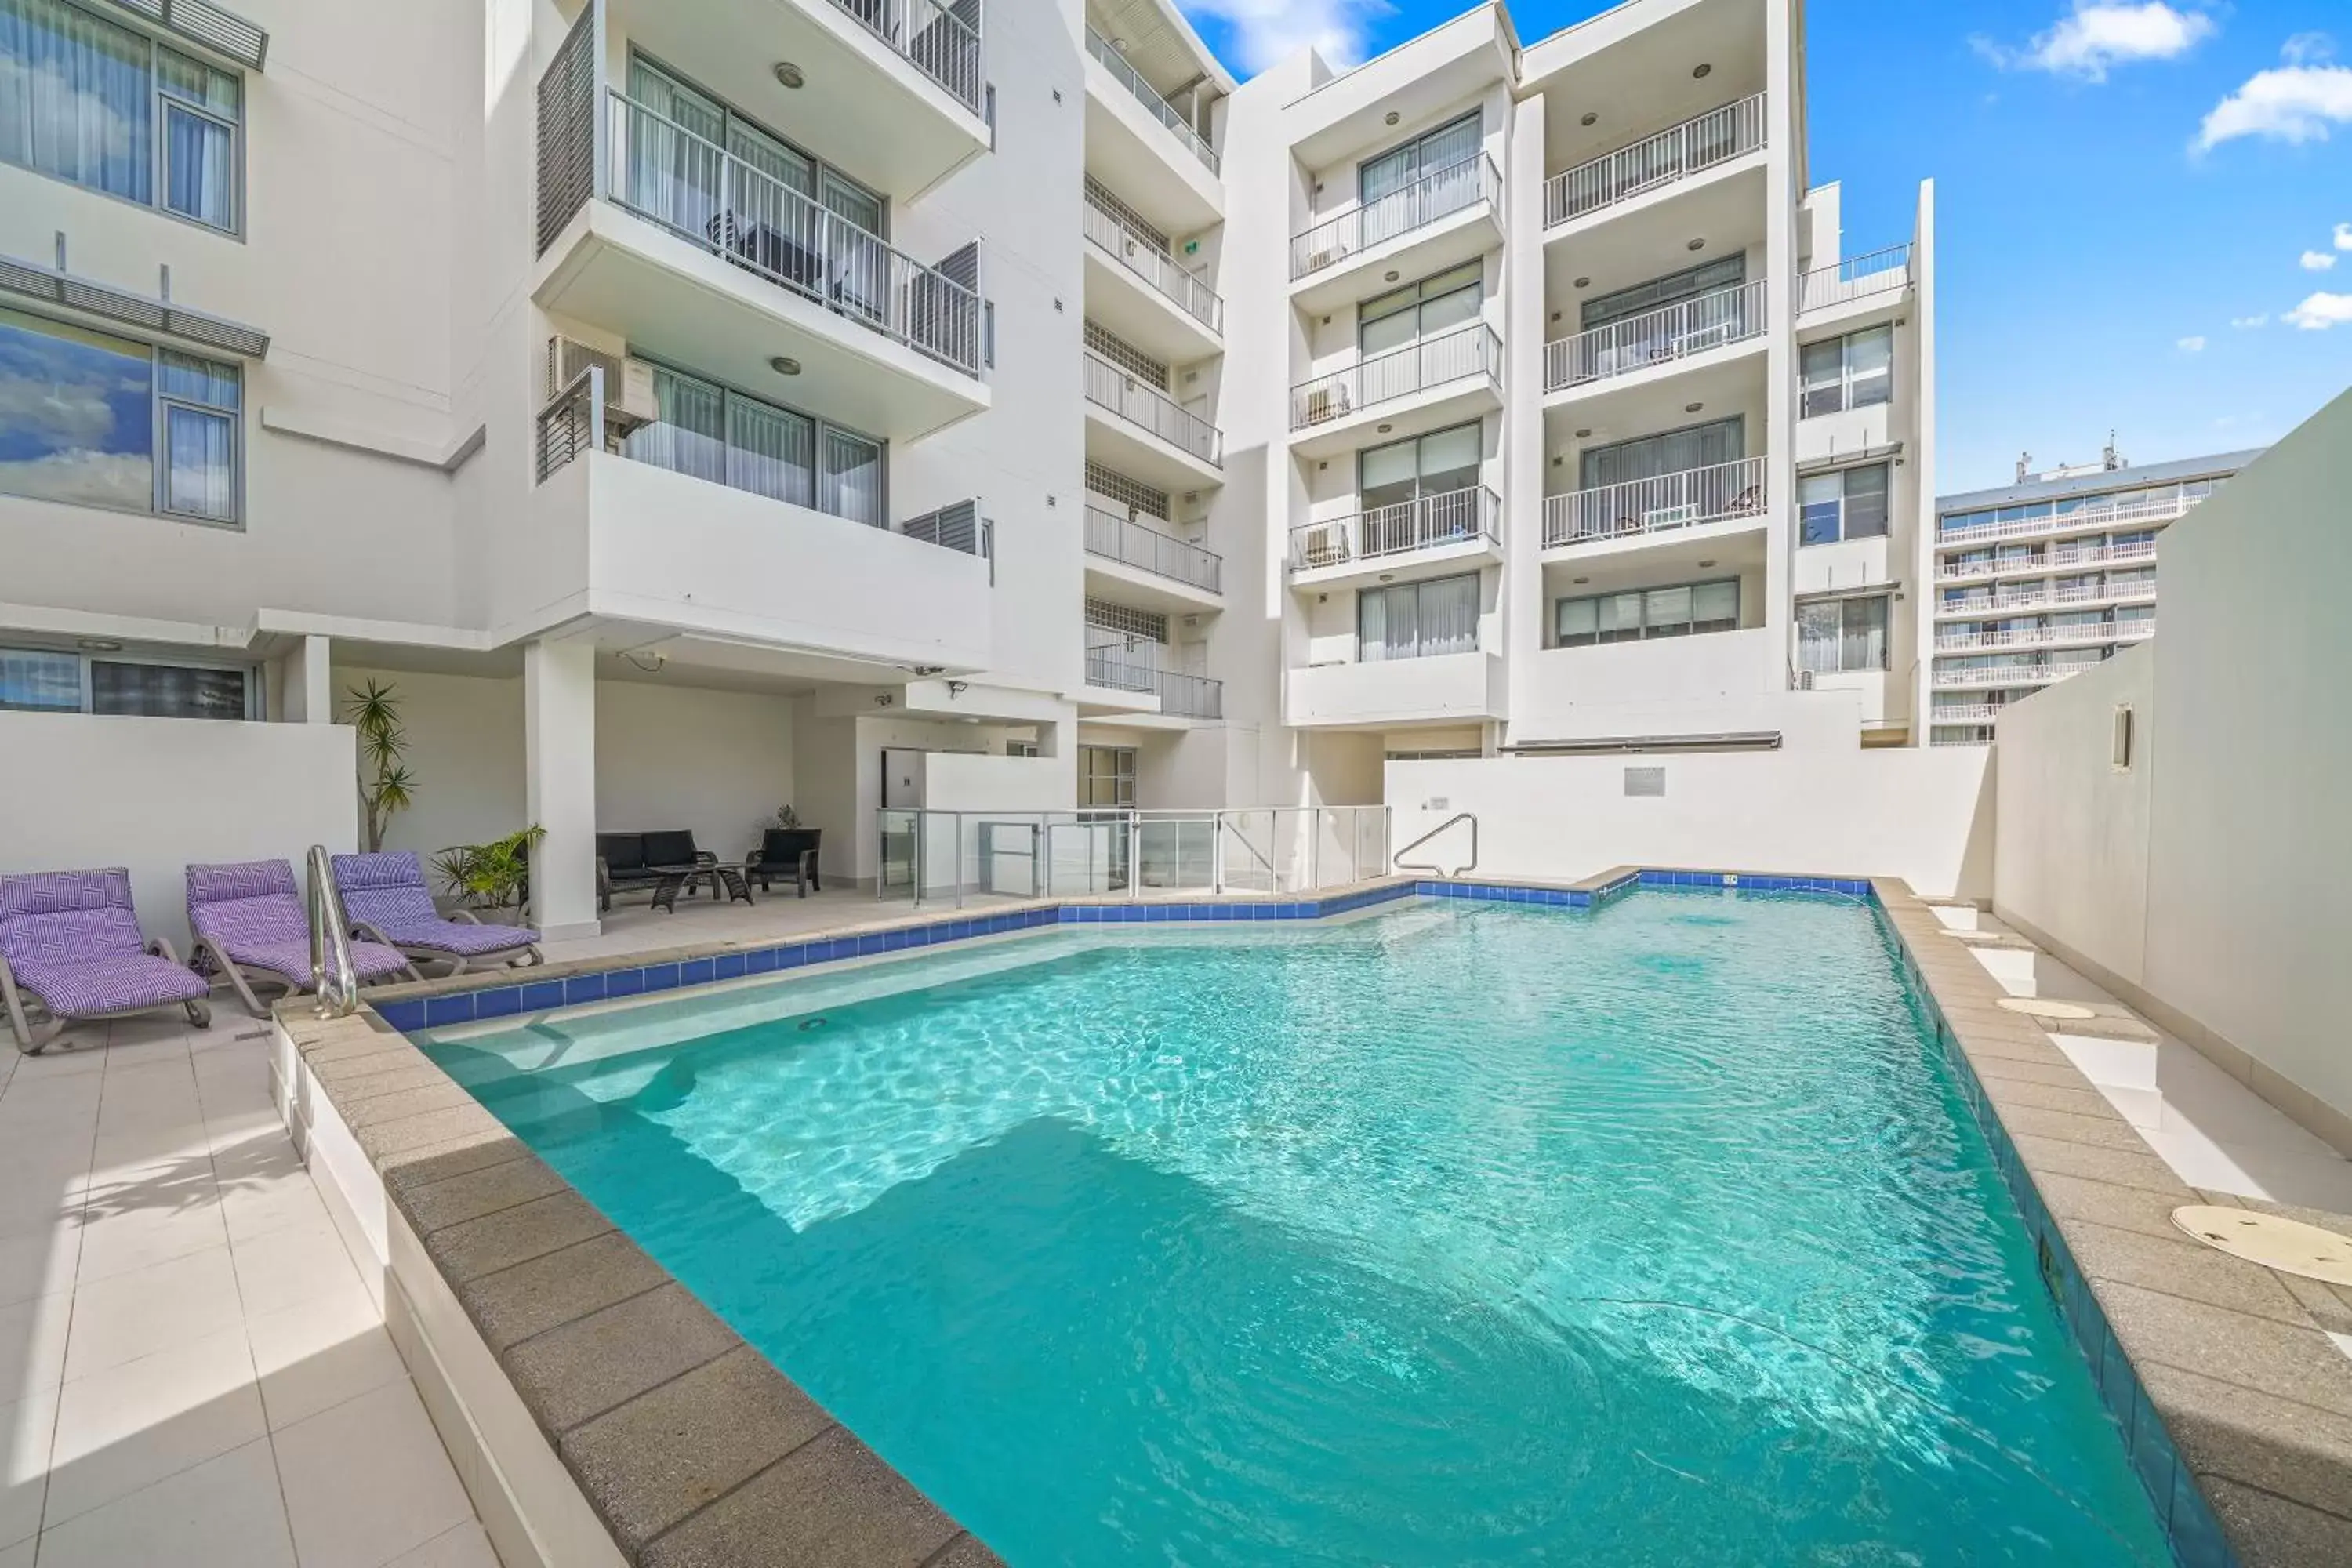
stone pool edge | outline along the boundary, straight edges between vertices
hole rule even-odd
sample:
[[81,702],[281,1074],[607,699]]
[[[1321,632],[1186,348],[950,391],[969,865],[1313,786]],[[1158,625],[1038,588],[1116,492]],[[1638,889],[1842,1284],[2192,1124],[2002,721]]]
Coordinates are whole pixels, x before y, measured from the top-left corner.
[[1906,978],[1922,1002],[2035,1247],[2041,1269],[2183,1567],[2352,1563],[2352,1362],[2336,1348],[2286,1276],[2194,1243],[2169,1223],[2174,1208],[2210,1201],[2180,1179],[2034,1021],[1997,1005],[2005,990],[1901,879],[1873,879],[1874,899],[1903,959]]

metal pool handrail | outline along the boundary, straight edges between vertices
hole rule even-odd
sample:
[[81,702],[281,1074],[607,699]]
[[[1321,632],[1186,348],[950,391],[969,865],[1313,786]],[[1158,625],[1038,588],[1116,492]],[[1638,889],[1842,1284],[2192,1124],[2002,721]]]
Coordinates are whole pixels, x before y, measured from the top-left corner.
[[[1478,858],[1478,822],[1474,813],[1464,811],[1455,814],[1436,827],[1421,836],[1397,851],[1391,863],[1399,870],[1425,870],[1441,876],[1459,876],[1475,868]],[[1464,822],[1470,824],[1470,859],[1449,873],[1434,863],[1415,863],[1406,861],[1405,855],[1427,843],[1450,828]]]
[[307,855],[307,906],[311,977],[319,1017],[349,1016],[359,1005],[359,984],[351,952],[347,916],[332,879],[331,859],[323,845],[313,845]]

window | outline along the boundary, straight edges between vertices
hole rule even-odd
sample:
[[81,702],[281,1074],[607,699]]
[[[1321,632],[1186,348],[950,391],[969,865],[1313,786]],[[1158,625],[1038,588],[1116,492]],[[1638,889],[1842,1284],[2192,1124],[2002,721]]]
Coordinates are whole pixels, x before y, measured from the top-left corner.
[[1477,318],[1482,296],[1483,263],[1475,261],[1405,286],[1365,302],[1359,310],[1360,353],[1366,358],[1403,347],[1467,323]]
[[238,226],[240,79],[125,27],[58,0],[0,0],[0,160],[232,233]]
[[1654,279],[1586,301],[1580,310],[1580,326],[1585,331],[1629,317],[1641,315],[1706,295],[1741,286],[1745,281],[1745,254],[1724,258]]
[[1888,531],[1889,465],[1879,463],[1800,478],[1801,544],[1813,545],[1885,536]]
[[74,652],[0,647],[0,710],[155,717],[241,720],[257,716],[259,682],[247,667],[163,662],[129,655],[94,657]]
[[1801,351],[1801,418],[1886,404],[1891,398],[1892,327],[1873,328],[1828,342],[1805,345]]
[[1555,646],[1566,647],[1737,630],[1739,623],[1739,585],[1737,579],[1718,580],[1559,600],[1555,607]]
[[1800,605],[1797,608],[1801,669],[1817,673],[1882,671],[1888,668],[1888,595],[1876,595]]
[[1410,439],[1363,450],[1359,457],[1359,505],[1366,512],[1406,504],[1423,498],[1449,494],[1475,488],[1478,482],[1483,426],[1475,422]]
[[1475,651],[1481,585],[1475,574],[1363,591],[1358,596],[1359,658],[1366,663]]
[[884,445],[877,440],[656,363],[654,381],[658,420],[633,430],[623,439],[622,453],[633,459],[876,527],[887,527]]
[[1590,489],[1628,481],[1675,474],[1739,460],[1744,455],[1744,417],[1734,417],[1601,446],[1584,447],[1580,454],[1580,489]]
[[12,416],[0,433],[0,493],[67,503],[171,514],[211,522],[232,523],[238,519],[241,373],[237,366],[0,309],[0,403]]
[[1136,799],[1136,751],[1133,747],[1080,746],[1078,778],[1078,804],[1081,808],[1132,808]]
[[1423,223],[1470,200],[1475,186],[1465,177],[1441,181],[1412,194],[1400,195],[1424,179],[1449,170],[1463,170],[1479,153],[1481,118],[1475,111],[1426,132],[1408,143],[1363,161],[1359,167],[1359,195],[1361,210],[1360,247],[1368,247]]
[[1039,743],[1033,741],[1008,740],[1004,743],[1004,754],[1011,758],[1037,758],[1040,754]]

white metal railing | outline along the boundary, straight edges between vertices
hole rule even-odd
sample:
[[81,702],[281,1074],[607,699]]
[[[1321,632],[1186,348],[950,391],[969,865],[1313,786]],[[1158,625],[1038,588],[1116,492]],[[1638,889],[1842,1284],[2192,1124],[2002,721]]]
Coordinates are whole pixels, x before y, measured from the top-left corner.
[[1613,205],[1762,147],[1765,143],[1765,96],[1760,93],[1708,111],[1634,143],[1550,177],[1545,184],[1545,223],[1548,227]]
[[1089,26],[1087,31],[1087,49],[1148,111],[1181,141],[1213,174],[1220,172],[1220,155],[1188,121],[1159,94],[1108,41]]
[[1767,507],[1767,459],[1760,455],[1727,462],[1547,497],[1544,502],[1544,546],[1548,548],[1662,531],[1730,519],[1762,515]]
[[1376,405],[1471,376],[1499,379],[1502,347],[1498,333],[1480,321],[1362,360],[1354,365],[1300,383],[1292,389],[1291,427],[1297,431],[1333,421]]
[[1933,672],[1932,684],[1940,687],[1977,687],[1996,688],[2046,684],[2095,668],[2100,661],[2087,660],[1996,668],[1938,668]]
[[1983,632],[1938,635],[1934,645],[1937,651],[1958,651],[2133,640],[2153,635],[2155,621],[2150,617],[2133,620],[2034,627],[2005,628]]
[[641,104],[608,89],[610,158],[604,192],[611,201],[861,325],[976,377],[981,374],[982,308],[975,290],[937,268],[924,265],[768,174]]
[[1318,224],[1293,237],[1289,274],[1294,280],[1321,271],[1363,251],[1484,202],[1499,214],[1502,205],[1502,182],[1492,159],[1483,153],[1425,174],[1398,189]]
[[1911,244],[1907,242],[1808,270],[1800,276],[1797,309],[1801,311],[1823,309],[1906,287],[1911,281]]
[[1756,279],[1546,343],[1544,388],[1548,393],[1606,379],[1762,335],[1767,327],[1766,279]]
[[1222,330],[1222,299],[1198,279],[1181,267],[1158,245],[1133,231],[1115,215],[1095,201],[1089,192],[1082,210],[1082,227],[1086,237],[1135,275],[1215,332]]
[[2151,541],[2124,545],[2087,546],[2068,550],[2056,548],[2041,556],[2020,556],[1970,563],[1944,562],[1937,568],[1937,581],[1952,581],[2011,574],[2045,574],[2072,568],[2152,561],[2156,556],[2156,543]]
[[1268,807],[1185,811],[1120,808],[984,811],[885,807],[876,813],[878,900],[963,904],[968,898],[1041,899],[1118,894],[1142,896],[1308,893],[1386,875],[1390,868],[1391,814],[1385,805]]
[[2178,494],[2155,500],[2101,506],[2095,500],[2070,511],[1996,521],[1940,531],[1936,538],[1938,547],[2003,539],[2107,528],[2116,526],[2177,520],[2203,500]]
[[1490,488],[1474,486],[1294,527],[1290,532],[1289,567],[1294,571],[1310,570],[1480,539],[1499,544],[1499,499]]
[[1991,721],[1999,717],[2004,704],[1958,704],[1930,708],[1930,723],[1969,723]]
[[1087,552],[1214,593],[1221,592],[1222,563],[1221,556],[1194,543],[1173,537],[1127,517],[1089,504],[1086,507],[1084,547]]
[[1222,719],[1222,680],[1162,668],[1121,657],[1118,652],[1109,648],[1089,648],[1087,655],[1087,684],[1097,687],[1158,696],[1160,714],[1212,720]]
[[2044,589],[1981,598],[1937,601],[1934,614],[1939,619],[1975,618],[2058,605],[2077,605],[2152,600],[2158,593],[2154,581]]
[[1136,375],[1091,352],[1082,353],[1083,388],[1087,400],[1146,430],[1191,455],[1222,468],[1222,432],[1208,421],[1179,405],[1163,391],[1139,379]]
[[[833,0],[841,10],[857,20],[977,115],[982,112],[984,68],[981,0],[963,0],[952,7],[929,0]],[[969,10],[970,21],[957,13]]]
[[1986,745],[1993,743],[1996,738],[1991,725],[1978,726],[1965,733],[1955,735],[1932,733],[1928,744],[1933,747],[1952,747]]

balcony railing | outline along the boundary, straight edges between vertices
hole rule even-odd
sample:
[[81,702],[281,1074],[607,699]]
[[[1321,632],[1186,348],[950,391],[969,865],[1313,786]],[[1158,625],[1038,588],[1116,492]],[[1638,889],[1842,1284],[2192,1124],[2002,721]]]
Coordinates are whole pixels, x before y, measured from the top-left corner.
[[981,370],[982,309],[976,291],[938,268],[923,265],[771,175],[616,91],[608,95],[610,159],[605,193],[615,204],[860,325],[977,378]]
[[1937,724],[1952,724],[1990,722],[1998,719],[2004,705],[1978,703],[1934,706],[1930,710],[1930,722]]
[[1491,159],[1482,153],[1431,173],[1394,191],[1317,225],[1293,237],[1289,273],[1293,279],[1304,278],[1372,247],[1484,202],[1499,214],[1502,204],[1502,181]]
[[1181,406],[1165,394],[1107,360],[1090,353],[1082,355],[1084,395],[1089,401],[1202,460],[1222,468],[1222,433],[1208,421]]
[[1756,279],[1545,344],[1545,391],[1553,392],[1617,376],[1762,335],[1767,327],[1766,279]]
[[1814,268],[1800,275],[1797,308],[1801,312],[1826,308],[1905,288],[1911,282],[1911,245],[1906,243]]
[[1087,684],[1100,688],[1157,695],[1161,714],[1211,720],[1222,719],[1222,682],[1213,679],[1165,669],[1129,660],[1105,649],[1089,649],[1087,658]]
[[1087,30],[1087,51],[1144,107],[1146,110],[1171,132],[1213,174],[1220,172],[1219,155],[1180,112],[1173,109],[1112,46],[1090,26]]
[[1476,323],[1367,359],[1350,367],[1297,384],[1292,393],[1291,427],[1296,431],[1328,423],[1379,404],[1469,377],[1499,378],[1502,349],[1499,336],[1485,323]]
[[2154,581],[2046,589],[2038,588],[2013,594],[1979,598],[1938,601],[1934,613],[1938,619],[1976,618],[2053,605],[2075,605],[2153,600],[2158,593]]
[[1216,553],[1113,512],[1088,504],[1085,513],[1085,548],[1087,552],[1213,593],[1221,593],[1222,560]]
[[2047,684],[2098,667],[2099,659],[1997,668],[1937,668],[1933,673],[1930,683],[1938,687],[2004,688]]
[[[739,405],[736,427],[776,437],[742,444],[661,421],[632,423],[611,417],[602,367],[593,367],[576,376],[541,409],[535,419],[535,470],[541,484],[587,452],[602,451],[698,479],[985,559],[992,556],[991,529],[975,500],[962,500],[907,520],[893,529],[877,505],[860,506],[859,497],[878,497],[878,489],[838,482],[824,483],[812,464],[778,455],[792,448],[785,431],[762,432],[754,423],[763,416],[747,405]],[[876,456],[874,476],[878,481],[879,454]]]
[[1545,184],[1545,223],[1549,227],[1616,205],[1760,148],[1765,144],[1765,97],[1761,94],[1715,109],[1626,147],[1551,177]]
[[1664,531],[1716,521],[1762,515],[1767,506],[1767,462],[1761,456],[1548,497],[1544,503],[1544,547],[1549,548]]
[[1219,296],[1152,242],[1137,234],[1089,196],[1083,206],[1082,226],[1087,237],[1126,268],[1214,331],[1222,331],[1222,301]]
[[2011,557],[1974,563],[1942,563],[1936,573],[1938,581],[1954,581],[2006,575],[2042,574],[2081,567],[2147,562],[2156,558],[2156,542],[2149,541],[2128,544],[2053,549],[2042,555]]
[[2117,504],[2108,498],[2094,498],[2074,510],[1996,521],[1941,531],[1936,538],[1939,547],[1990,541],[2178,520],[2204,498],[2178,494]]
[[2137,640],[2154,633],[2154,618],[2093,624],[2000,629],[1987,632],[1943,634],[1936,639],[1935,649],[1946,652]]
[[1499,544],[1499,500],[1492,489],[1477,486],[1419,498],[1346,516],[1295,526],[1290,532],[1289,565],[1293,571],[1306,571],[1478,540]]
[[834,0],[835,4],[976,114],[983,112],[983,59],[981,0],[961,0],[951,7],[929,0]]

